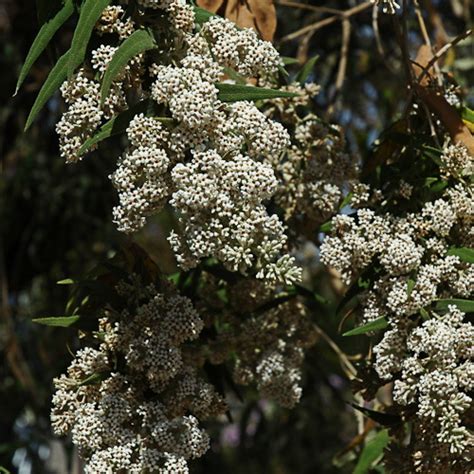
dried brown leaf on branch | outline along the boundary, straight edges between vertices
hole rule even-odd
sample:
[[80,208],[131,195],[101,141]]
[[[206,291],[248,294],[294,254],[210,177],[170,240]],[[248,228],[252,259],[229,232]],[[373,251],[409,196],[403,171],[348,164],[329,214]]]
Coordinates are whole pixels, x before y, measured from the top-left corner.
[[[419,49],[413,69],[416,77],[420,78],[418,82],[414,84],[415,90],[431,112],[437,116],[448,132],[454,142],[463,144],[474,157],[474,138],[469,129],[455,108],[448,103],[444,96],[434,89],[429,87],[429,77],[435,75],[436,73],[430,62],[433,58],[433,54],[430,48],[426,45],[422,45]],[[428,68],[425,74],[422,72]]]
[[275,33],[277,20],[276,19],[276,11],[273,0],[197,0],[198,6],[207,10],[213,13],[217,13],[236,23],[239,27],[247,27],[255,29],[265,41],[272,41]]

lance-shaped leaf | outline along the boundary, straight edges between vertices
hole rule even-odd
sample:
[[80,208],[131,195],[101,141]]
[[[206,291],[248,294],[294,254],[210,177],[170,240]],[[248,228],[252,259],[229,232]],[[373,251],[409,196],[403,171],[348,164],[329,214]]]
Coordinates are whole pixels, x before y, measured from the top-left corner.
[[73,285],[75,283],[73,279],[68,278],[66,279],[60,280],[56,282],[56,284],[61,285]]
[[285,56],[281,56],[281,58],[283,62],[284,65],[298,64],[299,63],[298,59],[291,57]]
[[80,156],[87,152],[90,148],[105,139],[125,132],[130,122],[136,114],[147,112],[150,102],[149,100],[144,100],[139,102],[125,111],[114,117],[104,124],[95,135],[84,142],[78,151],[78,156]]
[[458,256],[462,261],[469,263],[474,263],[474,249],[463,247],[461,248],[452,248],[448,250],[447,254],[450,255]]
[[150,31],[142,29],[136,31],[123,42],[113,56],[106,69],[102,82],[100,94],[102,106],[110,90],[113,82],[123,70],[131,58],[145,51],[155,48],[156,44],[154,39]]
[[304,84],[312,72],[316,63],[319,59],[319,55],[316,55],[308,60],[297,75],[296,80],[302,85]]
[[219,99],[224,102],[233,102],[247,100],[251,101],[287,97],[296,97],[298,94],[275,89],[269,89],[245,85],[224,83],[215,84],[219,91],[218,96]]
[[384,426],[395,426],[399,425],[403,422],[402,418],[398,415],[389,413],[381,412],[373,410],[351,403],[352,407],[374,421]]
[[365,474],[369,473],[375,461],[380,458],[383,454],[383,452],[389,441],[389,435],[388,430],[384,429],[378,433],[371,439],[367,443],[362,451],[356,466],[352,474]]
[[35,39],[30,49],[20,72],[14,95],[16,95],[18,91],[33,65],[37,59],[44,50],[56,32],[74,12],[74,5],[72,0],[66,0],[63,7],[58,11],[56,15],[42,26]]
[[110,4],[111,0],[86,0],[82,5],[78,22],[72,39],[68,63],[67,72],[68,78],[72,75],[75,69],[83,62],[89,41],[96,23],[99,19],[104,9]]
[[77,384],[77,386],[95,385],[100,383],[101,381],[105,380],[110,376],[110,372],[97,372],[90,375]]
[[54,93],[61,85],[67,76],[67,69],[69,52],[67,52],[62,56],[61,56],[49,74],[39,93],[38,94],[27,119],[24,131],[28,129],[40,111]]
[[80,319],[80,315],[75,315],[71,316],[49,317],[37,318],[32,320],[33,322],[44,325],[48,326],[59,327],[69,327],[74,324]]
[[361,326],[355,328],[343,334],[343,336],[353,336],[367,333],[368,332],[374,331],[386,328],[388,325],[386,318],[382,316],[368,323]]
[[436,308],[440,310],[447,310],[449,306],[453,305],[457,307],[461,311],[467,313],[474,312],[474,300],[460,299],[441,299],[436,301]]

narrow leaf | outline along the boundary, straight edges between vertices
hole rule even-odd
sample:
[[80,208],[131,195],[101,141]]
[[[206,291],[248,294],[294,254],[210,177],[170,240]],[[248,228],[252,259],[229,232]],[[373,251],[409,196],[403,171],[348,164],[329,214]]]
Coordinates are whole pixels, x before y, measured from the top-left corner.
[[110,373],[106,372],[98,372],[92,374],[84,379],[79,383],[78,382],[77,386],[94,385],[104,380],[110,376]]
[[327,221],[320,226],[319,231],[319,232],[326,233],[330,232],[332,228],[332,221]]
[[202,8],[195,6],[194,7],[194,20],[197,25],[201,25],[208,21],[211,18],[216,15]]
[[389,437],[388,430],[384,429],[376,434],[373,438],[368,441],[362,451],[356,466],[352,474],[365,474],[369,473],[372,467],[374,462],[383,455],[384,448],[386,447],[389,441]]
[[368,332],[384,329],[388,326],[388,323],[384,316],[382,316],[368,323],[361,326],[355,328],[343,334],[343,336],[353,336],[367,333]]
[[80,319],[80,315],[74,315],[72,316],[55,317],[51,317],[37,318],[32,320],[33,322],[44,325],[48,326],[59,327],[68,327],[74,324]]
[[110,91],[113,82],[132,58],[142,52],[155,48],[156,46],[155,40],[149,31],[143,29],[136,31],[123,42],[113,56],[105,72],[102,82],[100,94],[101,106],[103,104]]
[[351,404],[352,407],[374,421],[384,426],[394,426],[399,425],[402,421],[401,417],[398,415],[388,413],[380,412],[363,407],[353,404]]
[[286,56],[282,56],[281,58],[283,62],[284,65],[288,65],[295,64],[299,63],[298,59],[291,57]]
[[66,0],[64,5],[54,17],[43,25],[37,35],[30,49],[20,72],[14,95],[16,95],[24,80],[28,74],[31,68],[37,59],[44,50],[56,32],[74,12],[73,0]]
[[452,248],[448,250],[447,254],[450,255],[458,256],[462,261],[469,263],[474,263],[474,249],[463,247],[461,248]]
[[260,100],[284,97],[295,97],[299,94],[273,89],[269,89],[237,84],[218,83],[215,84],[219,91],[218,98],[224,102],[233,102],[247,100]]
[[246,84],[247,82],[245,77],[238,73],[233,69],[228,67],[224,67],[224,71],[226,75],[227,75],[238,84]]
[[441,299],[436,301],[436,308],[440,310],[447,310],[448,306],[452,305],[457,306],[460,311],[467,313],[474,312],[474,300],[458,299]]
[[416,283],[415,280],[412,279],[408,279],[407,284],[407,296],[409,297],[411,294],[414,288]]
[[149,104],[149,100],[143,100],[111,119],[103,125],[95,135],[84,142],[78,151],[78,156],[80,156],[87,152],[90,148],[105,139],[125,132],[130,122],[134,116],[140,113],[144,113],[147,111]]
[[111,0],[86,0],[82,5],[78,23],[75,30],[71,44],[70,53],[68,63],[67,72],[68,78],[73,74],[75,69],[83,62],[89,41],[96,23],[99,19],[104,9],[110,4]]
[[67,279],[60,280],[56,282],[59,285],[71,285],[75,283],[72,279],[69,278]]
[[472,123],[474,123],[474,110],[472,110],[469,108],[464,106],[462,109],[461,114],[462,112],[462,118]]
[[69,53],[68,51],[62,56],[60,57],[55,65],[50,72],[37,97],[33,105],[26,122],[25,131],[30,127],[36,116],[54,93],[61,85],[67,77],[67,68]]
[[315,65],[319,58],[319,55],[316,55],[308,60],[297,75],[296,80],[302,85],[306,82],[313,70]]

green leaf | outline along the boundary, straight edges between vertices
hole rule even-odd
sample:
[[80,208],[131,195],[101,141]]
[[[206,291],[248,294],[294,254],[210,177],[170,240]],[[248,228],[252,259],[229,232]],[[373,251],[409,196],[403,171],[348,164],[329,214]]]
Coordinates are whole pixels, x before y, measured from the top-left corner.
[[464,106],[461,111],[462,117],[463,119],[472,123],[474,123],[474,111],[469,108],[465,106]]
[[233,69],[228,67],[224,67],[224,72],[233,80],[238,84],[246,84],[247,82],[245,77],[238,73]]
[[26,131],[31,125],[37,115],[53,94],[61,85],[67,77],[67,67],[69,55],[68,51],[62,56],[60,57],[55,65],[50,72],[46,80],[37,96],[27,119],[24,130]]
[[343,209],[345,206],[349,205],[352,199],[353,195],[352,191],[351,193],[350,191],[344,198],[340,205],[339,204],[339,209]]
[[142,29],[136,31],[123,42],[113,56],[105,71],[100,92],[100,100],[102,106],[110,90],[113,82],[122,71],[131,58],[145,51],[152,49],[156,47],[156,43],[150,31]]
[[29,72],[32,66],[40,55],[44,50],[56,32],[74,12],[74,5],[72,0],[66,0],[64,5],[54,17],[43,25],[37,35],[30,49],[20,72],[16,86],[14,95],[16,95],[18,91]]
[[208,21],[211,18],[216,15],[202,8],[195,6],[193,7],[194,11],[194,18],[195,22],[197,25],[201,25]]
[[423,320],[426,321],[430,319],[430,316],[427,310],[423,308],[420,308],[420,314]]
[[95,25],[99,19],[104,9],[110,4],[111,0],[85,0],[81,7],[79,19],[72,39],[69,58],[67,68],[67,76],[70,77],[74,72],[74,71],[84,60],[88,44]]
[[460,311],[467,313],[474,312],[474,300],[458,299],[441,299],[436,301],[436,308],[440,310],[447,310],[448,306],[452,305],[457,306]]
[[408,279],[407,282],[407,296],[409,297],[411,294],[415,286],[416,282],[416,281],[412,279]]
[[474,249],[463,247],[459,248],[452,248],[448,250],[447,254],[450,255],[458,256],[462,261],[469,263],[474,263]]
[[353,336],[367,333],[367,332],[379,330],[384,329],[388,326],[388,322],[384,316],[382,316],[368,323],[361,326],[355,328],[343,334],[343,336]]
[[388,430],[384,429],[376,434],[373,438],[368,441],[362,451],[356,466],[352,474],[366,474],[370,471],[373,466],[374,462],[382,456],[384,449],[387,445],[389,441],[389,435]]
[[332,228],[332,221],[327,221],[320,226],[319,231],[319,232],[326,233],[330,232]]
[[282,56],[281,58],[283,62],[284,65],[298,64],[299,63],[298,59],[292,57]]
[[6,468],[2,466],[0,466],[0,473],[3,474],[11,474],[11,471],[10,471]]
[[59,327],[69,327],[74,324],[80,319],[80,315],[75,315],[71,316],[53,317],[36,318],[32,320],[33,322],[44,325],[48,326]]
[[104,124],[95,135],[84,142],[78,150],[78,156],[80,156],[87,152],[90,148],[105,139],[125,132],[130,122],[137,114],[146,112],[150,104],[149,100],[146,99],[139,102],[125,111],[121,113]]
[[73,279],[67,278],[69,279],[65,279],[57,281],[56,284],[61,285],[71,285],[75,283]]
[[94,373],[87,377],[77,384],[77,386],[94,385],[104,380],[110,376],[110,373],[106,372],[97,372],[99,373]]
[[429,158],[436,164],[440,166],[443,164],[441,159],[442,151],[442,150],[426,145],[422,145],[421,149],[423,153],[423,155],[428,157]]
[[299,94],[273,89],[269,89],[237,84],[218,83],[214,85],[219,89],[218,99],[224,102],[233,102],[247,100],[260,100],[284,97],[295,97]]
[[313,70],[315,65],[319,58],[319,55],[316,55],[308,60],[297,75],[296,80],[302,85],[306,82]]

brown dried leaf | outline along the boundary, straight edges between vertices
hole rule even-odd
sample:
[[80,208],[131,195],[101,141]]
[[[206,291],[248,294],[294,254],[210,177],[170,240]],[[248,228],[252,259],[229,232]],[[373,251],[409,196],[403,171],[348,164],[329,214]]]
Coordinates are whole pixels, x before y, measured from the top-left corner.
[[225,8],[225,17],[237,24],[238,26],[243,27],[257,29],[254,20],[254,16],[250,10],[246,1],[242,0],[227,0]]
[[272,42],[276,28],[276,10],[272,0],[197,0],[197,5],[211,12],[221,14],[241,27],[252,28],[259,32],[260,36],[265,40]]
[[250,9],[254,16],[254,21],[257,29],[264,40],[272,41],[275,33],[277,21],[276,18],[276,11],[273,0],[248,0],[248,2]]
[[[433,66],[431,67],[427,75],[426,73],[419,83],[414,85],[416,92],[426,105],[430,111],[437,115],[455,143],[461,143],[469,150],[470,154],[474,156],[474,138],[469,129],[455,108],[450,105],[444,97],[428,86],[429,80],[429,75],[435,74]],[[426,67],[433,56],[430,48],[426,45],[422,45],[419,50],[416,59],[416,63],[413,67],[416,77],[419,77],[423,70],[423,67]]]

